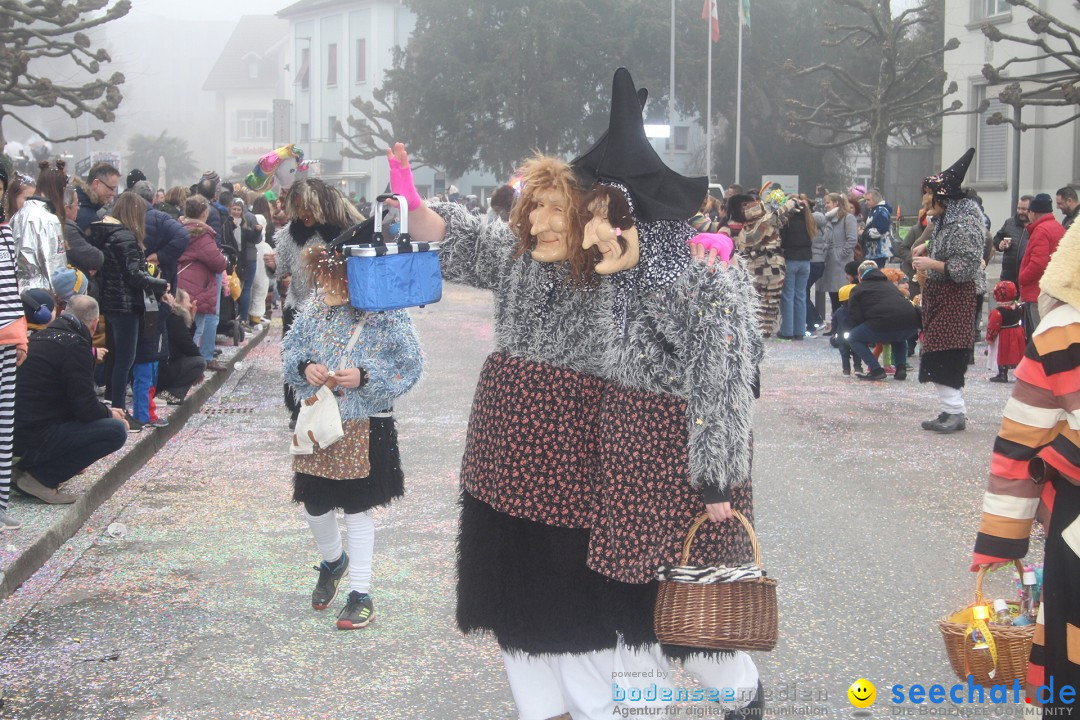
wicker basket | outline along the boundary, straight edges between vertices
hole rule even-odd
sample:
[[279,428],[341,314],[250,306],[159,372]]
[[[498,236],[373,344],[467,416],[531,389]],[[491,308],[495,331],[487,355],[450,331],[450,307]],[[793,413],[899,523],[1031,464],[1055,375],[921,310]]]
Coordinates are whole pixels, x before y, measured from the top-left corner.
[[[778,611],[775,579],[763,577],[716,584],[701,584],[660,581],[653,622],[656,634],[661,643],[708,649],[729,650],[772,650],[776,645],[778,633]],[[702,513],[693,523],[684,542],[680,564],[685,566],[689,561],[691,544],[697,531],[709,516]],[[763,568],[759,543],[751,525],[741,513],[734,511],[734,516],[740,521],[747,532],[753,548],[755,565]]]
[[[1035,624],[1024,626],[988,624],[997,654],[996,667],[990,651],[976,652],[972,650],[973,641],[968,633],[970,623],[956,621],[957,613],[939,622],[951,667],[960,680],[966,681],[968,675],[972,675],[976,684],[988,687],[993,685],[1010,684],[1017,679],[1025,681],[1030,653],[1035,631]],[[987,568],[981,568],[977,574],[974,606],[986,603],[982,590]],[[1016,570],[1023,576],[1023,565],[1016,560]],[[1019,603],[1009,602],[1010,608],[1015,609]]]

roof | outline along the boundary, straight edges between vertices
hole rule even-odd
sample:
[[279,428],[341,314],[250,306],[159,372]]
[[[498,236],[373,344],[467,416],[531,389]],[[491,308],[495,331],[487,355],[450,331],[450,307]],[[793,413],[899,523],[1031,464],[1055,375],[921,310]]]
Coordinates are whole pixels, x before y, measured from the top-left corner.
[[[278,54],[288,41],[290,29],[289,22],[273,15],[246,15],[241,17],[202,87],[207,91],[275,89],[278,85],[283,71]],[[252,62],[257,64],[257,77],[251,78],[250,66]]]
[[348,0],[300,0],[279,11],[276,15],[280,18],[286,18],[337,6],[355,4],[355,2],[350,3]]

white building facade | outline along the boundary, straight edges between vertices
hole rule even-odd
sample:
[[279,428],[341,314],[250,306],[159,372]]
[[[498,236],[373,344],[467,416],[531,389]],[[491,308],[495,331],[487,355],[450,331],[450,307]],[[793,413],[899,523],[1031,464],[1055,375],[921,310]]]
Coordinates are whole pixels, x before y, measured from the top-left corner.
[[[1026,22],[1032,13],[1021,7],[1014,7],[1005,0],[946,0],[944,37],[957,37],[961,42],[960,48],[945,55],[945,68],[951,80],[959,84],[959,97],[968,108],[976,108],[985,98],[991,102],[985,113],[948,117],[942,122],[942,165],[949,165],[969,147],[975,147],[977,152],[965,182],[980,193],[984,206],[996,229],[1013,211],[1011,203],[1014,152],[1016,134],[1009,125],[988,126],[985,119],[997,112],[1010,116],[1012,110],[997,99],[1003,85],[989,85],[981,72],[985,64],[999,66],[1010,57],[1031,57],[1033,48],[1005,40],[993,44],[984,36],[981,27],[989,22],[1007,34],[1028,37],[1033,35]],[[1045,192],[1053,196],[1057,189],[1067,185],[1080,187],[1080,123],[1072,122],[1058,128],[1029,130],[1020,134],[1019,195]],[[1019,63],[1006,70],[1011,73],[1006,82],[1021,81],[1026,75],[1059,71],[1064,68],[1058,61],[1045,60],[1033,63]],[[1023,109],[1023,121],[1031,123],[1051,123],[1065,119],[1076,112],[1061,108],[1029,107]],[[1063,21],[1074,24],[1077,16],[1074,0],[1035,0],[1038,6]]]
[[273,16],[242,16],[225,47],[207,78],[203,89],[214,93],[217,130],[211,137],[216,144],[214,168],[228,180],[241,180],[254,166],[260,157],[273,148],[274,123],[273,112],[275,101],[287,97],[285,66],[289,44],[289,24]]
[[[347,194],[372,200],[388,186],[389,171],[384,157],[365,160],[343,157],[342,150],[346,143],[333,129],[339,123],[348,131],[347,118],[360,116],[351,103],[355,97],[369,102],[392,64],[394,47],[405,47],[415,24],[415,16],[398,0],[301,0],[280,11],[277,16],[289,22],[292,47],[288,91],[293,103],[292,142],[304,151],[306,158],[317,161],[310,175],[335,183]],[[508,178],[497,180],[491,175],[471,174],[461,178],[447,178],[424,167],[413,174],[422,197],[444,191],[453,183],[462,195],[476,194],[484,199]],[[401,138],[407,145],[410,138]]]

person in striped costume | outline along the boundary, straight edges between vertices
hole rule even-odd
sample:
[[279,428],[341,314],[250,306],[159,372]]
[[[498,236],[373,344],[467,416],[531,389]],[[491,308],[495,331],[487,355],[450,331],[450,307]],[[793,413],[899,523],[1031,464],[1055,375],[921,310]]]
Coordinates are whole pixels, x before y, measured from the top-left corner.
[[[971,570],[997,566],[1027,555],[1032,522],[1037,517],[1046,527],[1044,583],[1028,674],[1029,696],[1036,701],[1035,689],[1052,681],[1056,690],[1067,684],[1080,689],[1080,226],[1073,226],[1051,259],[1042,280],[1039,302],[1042,318],[1015,373],[1017,382],[1005,407],[1002,424],[994,444],[989,481],[984,500]],[[1045,707],[1071,707],[1056,691]]]
[[17,530],[22,524],[8,513],[8,508],[11,479],[14,423],[14,406],[16,367],[25,358],[28,342],[26,320],[19,294],[17,278],[17,258],[15,241],[4,212],[8,179],[6,171],[0,166],[0,276],[0,531]]

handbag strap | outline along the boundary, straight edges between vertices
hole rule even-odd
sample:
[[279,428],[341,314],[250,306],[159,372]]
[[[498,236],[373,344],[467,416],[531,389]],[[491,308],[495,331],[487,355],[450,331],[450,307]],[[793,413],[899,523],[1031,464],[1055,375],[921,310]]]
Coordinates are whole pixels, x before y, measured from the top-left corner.
[[366,312],[358,323],[351,336],[349,341],[346,346],[338,365],[338,370],[344,370],[347,357],[355,346],[365,325],[369,316]]

